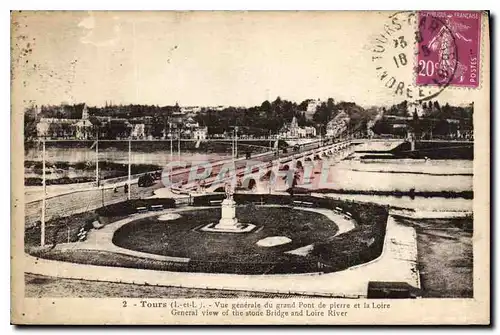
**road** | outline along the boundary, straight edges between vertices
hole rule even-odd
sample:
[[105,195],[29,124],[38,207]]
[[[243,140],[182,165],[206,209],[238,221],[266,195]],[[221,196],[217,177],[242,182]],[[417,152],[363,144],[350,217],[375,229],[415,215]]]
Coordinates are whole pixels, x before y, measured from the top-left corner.
[[[78,213],[84,212],[88,210],[93,210],[102,206],[111,204],[127,200],[127,193],[125,193],[123,187],[119,187],[116,193],[113,188],[105,189],[97,189],[71,193],[47,199],[46,202],[46,220],[60,216],[67,216]],[[40,220],[41,216],[42,200],[29,203],[25,205],[25,224],[27,228]],[[144,198],[152,196],[155,189],[164,187],[158,180],[155,184],[149,187],[138,187],[137,184],[132,184],[130,191],[132,199]]]

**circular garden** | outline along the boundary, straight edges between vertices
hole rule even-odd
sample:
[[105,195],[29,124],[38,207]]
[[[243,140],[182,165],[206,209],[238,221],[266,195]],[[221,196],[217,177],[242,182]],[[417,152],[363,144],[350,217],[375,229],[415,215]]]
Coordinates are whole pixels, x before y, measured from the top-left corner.
[[[208,209],[193,210],[180,212],[180,217],[172,220],[160,221],[158,216],[146,218],[129,223],[116,231],[113,240],[114,244],[124,248],[155,254],[218,262],[222,261],[245,262],[273,262],[280,258],[285,262],[291,255],[287,257],[286,252],[320,241],[327,237],[335,235],[338,229],[334,222],[322,214],[298,209],[247,205],[237,207],[236,211],[239,222],[244,223],[250,223],[256,225],[255,230],[248,233],[235,233],[205,232],[198,229],[209,223],[218,222],[221,216],[221,209],[216,207]],[[260,240],[273,236],[280,237],[286,237],[292,241],[287,243],[267,247],[257,245]]]
[[[53,247],[57,244],[70,242],[78,243],[78,233],[82,227],[92,229],[92,221],[96,216],[106,225],[119,221],[137,212],[138,207],[150,208],[160,205],[164,208],[175,208],[175,201],[171,199],[143,199],[131,200],[99,208],[93,213],[88,212],[64,218],[52,219],[47,226],[47,236],[53,246],[49,248],[36,247],[41,232],[38,226],[27,229],[25,236],[25,246],[30,254],[39,257],[71,262],[118,267],[126,267],[166,271],[249,274],[270,274],[324,272],[340,271],[355,265],[366,263],[379,257],[383,249],[388,211],[386,207],[374,204],[337,200],[306,195],[275,195],[235,194],[234,199],[238,205],[236,211],[239,222],[257,225],[251,233],[213,233],[199,230],[205,225],[218,222],[221,216],[220,201],[225,197],[224,193],[193,197],[187,208],[137,219],[118,228],[114,233],[112,243],[120,247],[145,253],[183,258],[188,261],[167,261],[123,254],[104,250],[68,249],[60,250]],[[306,204],[310,207],[333,210],[339,213],[350,213],[355,223],[354,229],[340,234],[334,221],[323,214],[298,208]],[[302,252],[288,253],[301,248],[306,250]]]
[[[388,213],[385,207],[372,204],[349,202],[306,196],[295,197],[271,195],[236,195],[235,199],[238,204],[237,215],[239,222],[257,225],[254,231],[244,234],[204,232],[199,229],[205,225],[218,222],[221,216],[221,210],[218,205],[207,208],[217,200],[223,199],[223,195],[197,196],[192,203],[193,209],[180,211],[174,216],[166,220],[160,215],[136,220],[119,228],[114,234],[113,243],[119,247],[153,254],[190,259],[180,271],[253,274],[320,272],[336,271],[373,260],[379,256],[383,248],[386,221]],[[294,207],[298,199],[312,207],[334,209],[343,213],[349,212],[356,223],[355,229],[337,236],[338,227],[332,220],[323,214]],[[288,252],[305,247],[309,248],[307,252],[300,254]],[[176,271],[180,270],[177,263]]]

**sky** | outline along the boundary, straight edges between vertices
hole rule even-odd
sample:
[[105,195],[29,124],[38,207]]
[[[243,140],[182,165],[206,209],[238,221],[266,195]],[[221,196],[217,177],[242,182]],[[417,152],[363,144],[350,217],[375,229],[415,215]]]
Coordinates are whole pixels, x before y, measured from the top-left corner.
[[[23,83],[14,93],[21,91],[24,103],[51,104],[84,102],[93,106],[101,106],[106,103],[123,104],[129,103],[162,105],[241,106],[259,105],[266,99],[273,100],[277,97],[298,102],[308,99],[333,97],[336,101],[352,101],[364,106],[391,104],[402,100],[391,93],[379,80],[371,60],[373,40],[383,28],[389,14],[385,12],[360,13],[294,12],[283,13],[275,12],[85,12],[23,12],[12,15],[13,37],[12,41],[14,77]],[[446,95],[442,98],[462,102],[464,96]]]

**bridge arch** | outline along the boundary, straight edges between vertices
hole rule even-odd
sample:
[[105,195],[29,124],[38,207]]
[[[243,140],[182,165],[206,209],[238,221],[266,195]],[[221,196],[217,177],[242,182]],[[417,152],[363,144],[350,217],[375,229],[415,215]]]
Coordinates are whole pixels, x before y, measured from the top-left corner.
[[254,177],[255,176],[251,176],[247,178],[242,182],[242,187],[245,189],[252,190],[257,186],[257,182]]

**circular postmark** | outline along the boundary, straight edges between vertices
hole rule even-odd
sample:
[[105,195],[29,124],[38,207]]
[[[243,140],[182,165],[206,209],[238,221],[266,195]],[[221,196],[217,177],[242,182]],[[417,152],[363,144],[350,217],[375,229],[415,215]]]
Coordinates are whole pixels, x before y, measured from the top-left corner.
[[383,86],[392,92],[394,96],[417,103],[433,99],[449,86],[453,79],[457,68],[458,58],[457,46],[453,34],[441,18],[422,12],[405,11],[392,14],[384,26],[383,31],[375,36],[371,50],[372,61],[378,78]]

